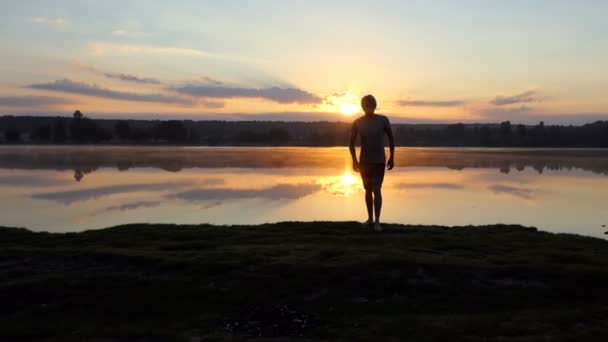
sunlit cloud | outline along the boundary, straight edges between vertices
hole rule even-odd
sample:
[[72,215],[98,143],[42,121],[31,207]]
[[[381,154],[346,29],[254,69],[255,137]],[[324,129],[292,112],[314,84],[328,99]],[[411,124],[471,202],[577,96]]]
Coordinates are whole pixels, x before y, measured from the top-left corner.
[[54,97],[44,96],[0,96],[0,106],[13,107],[36,107],[69,104],[73,102],[66,99]]
[[231,87],[205,84],[187,84],[187,85],[176,87],[171,89],[178,93],[191,96],[207,98],[219,98],[223,99],[236,98],[260,98],[283,104],[293,103],[306,104],[315,104],[321,102],[321,98],[315,94],[296,88],[282,88],[278,87],[262,88]]
[[97,42],[95,43],[90,43],[88,47],[92,54],[96,55],[117,54],[122,54],[141,55],[145,54],[152,55],[171,55],[197,57],[212,57],[213,55],[205,51],[197,49],[189,48],[172,47],[128,44],[119,44],[107,42]]
[[145,33],[138,31],[132,31],[124,29],[114,29],[116,30],[112,30],[111,35],[117,37],[138,37],[143,36],[146,34]]
[[161,94],[153,94],[137,93],[113,90],[100,87],[94,84],[92,85],[85,83],[73,81],[69,79],[65,79],[47,83],[33,84],[26,87],[31,89],[35,89],[52,91],[75,94],[126,101],[150,102],[170,104],[191,105],[194,103],[190,100],[176,96]]
[[68,22],[64,19],[60,18],[37,17],[36,17],[31,19],[31,22],[38,24],[51,26],[58,27],[63,26]]
[[541,100],[539,96],[537,91],[533,90],[529,90],[518,94],[509,96],[499,95],[489,102],[492,104],[498,106],[517,104],[522,104],[526,103],[537,102]]
[[464,105],[466,101],[460,100],[403,100],[398,100],[397,104],[404,107],[454,107]]

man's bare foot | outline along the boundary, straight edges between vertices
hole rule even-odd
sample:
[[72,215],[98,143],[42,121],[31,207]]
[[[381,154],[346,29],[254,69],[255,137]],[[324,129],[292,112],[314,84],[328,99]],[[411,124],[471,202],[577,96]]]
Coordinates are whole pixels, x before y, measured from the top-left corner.
[[383,229],[380,223],[381,222],[375,222],[374,226],[374,230],[377,232],[382,232]]
[[372,226],[374,224],[373,220],[369,219],[368,220],[362,223],[365,226]]

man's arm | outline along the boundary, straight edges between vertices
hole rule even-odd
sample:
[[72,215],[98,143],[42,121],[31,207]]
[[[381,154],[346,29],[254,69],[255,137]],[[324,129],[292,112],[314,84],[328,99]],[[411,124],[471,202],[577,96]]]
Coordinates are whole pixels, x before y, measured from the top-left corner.
[[355,172],[359,172],[359,165],[357,159],[355,147],[355,143],[358,131],[355,123],[353,123],[351,130],[351,134],[350,138],[349,149],[351,156],[353,164],[353,169]]
[[390,156],[388,161],[387,164],[387,168],[388,170],[392,170],[394,166],[394,149],[395,151],[394,138],[392,132],[391,126],[389,121],[388,118],[386,120],[385,131],[388,137],[389,141]]

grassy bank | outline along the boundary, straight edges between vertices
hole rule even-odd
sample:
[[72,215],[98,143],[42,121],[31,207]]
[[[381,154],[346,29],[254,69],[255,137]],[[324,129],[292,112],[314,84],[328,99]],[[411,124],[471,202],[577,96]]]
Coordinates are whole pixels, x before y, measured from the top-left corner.
[[315,222],[225,227],[209,226],[131,225],[81,233],[59,234],[35,233],[22,229],[0,228],[0,340],[51,338],[58,340],[98,339],[103,340],[239,340],[243,339],[278,340],[415,340],[525,341],[530,340],[601,340],[608,337],[608,241],[571,235],[546,233],[518,226],[493,226],[452,228],[388,225],[385,233],[377,234],[351,222]]

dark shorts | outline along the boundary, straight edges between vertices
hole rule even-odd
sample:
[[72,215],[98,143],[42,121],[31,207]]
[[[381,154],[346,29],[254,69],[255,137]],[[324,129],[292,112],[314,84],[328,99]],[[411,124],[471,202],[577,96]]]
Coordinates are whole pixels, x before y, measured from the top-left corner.
[[373,163],[360,163],[359,169],[363,183],[363,185],[366,190],[370,190],[375,187],[381,187],[383,182],[385,171],[385,164]]

